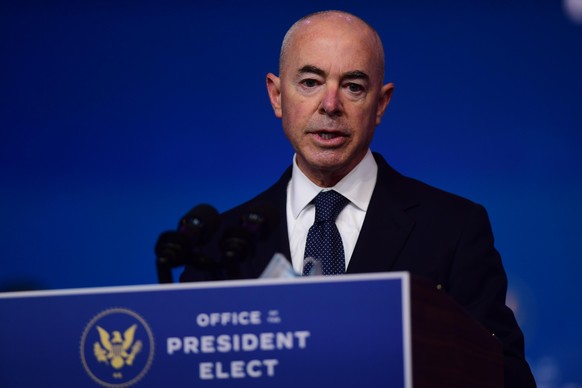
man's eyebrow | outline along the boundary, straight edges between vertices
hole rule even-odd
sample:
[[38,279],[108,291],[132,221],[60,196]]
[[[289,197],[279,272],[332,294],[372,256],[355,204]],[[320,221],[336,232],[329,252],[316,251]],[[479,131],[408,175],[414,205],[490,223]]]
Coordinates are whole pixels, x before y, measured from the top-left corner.
[[315,66],[311,65],[306,65],[302,67],[301,67],[298,72],[299,74],[312,73],[316,75],[323,76],[325,76],[325,71]]
[[357,70],[355,71],[351,71],[344,74],[342,78],[352,80],[356,79],[360,79],[368,81],[369,80],[369,76],[364,72]]
[[[298,70],[298,75],[309,73],[324,77],[327,73],[325,71],[313,65],[305,65]],[[363,80],[368,81],[370,77],[364,72],[357,70],[353,70],[355,71],[350,71],[342,75],[342,79],[353,80],[359,79]]]

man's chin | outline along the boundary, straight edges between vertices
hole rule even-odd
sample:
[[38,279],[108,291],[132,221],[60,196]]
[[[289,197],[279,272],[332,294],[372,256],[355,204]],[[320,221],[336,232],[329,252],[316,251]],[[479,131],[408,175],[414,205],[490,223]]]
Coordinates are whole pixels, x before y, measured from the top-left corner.
[[307,177],[320,186],[328,187],[334,185],[346,175],[348,174],[355,165],[351,166],[345,159],[336,155],[319,155],[316,157],[301,161],[298,157],[298,165],[299,167]]
[[337,152],[323,152],[311,157],[305,161],[305,163],[309,169],[319,171],[323,173],[331,173],[345,168],[346,160],[344,155]]

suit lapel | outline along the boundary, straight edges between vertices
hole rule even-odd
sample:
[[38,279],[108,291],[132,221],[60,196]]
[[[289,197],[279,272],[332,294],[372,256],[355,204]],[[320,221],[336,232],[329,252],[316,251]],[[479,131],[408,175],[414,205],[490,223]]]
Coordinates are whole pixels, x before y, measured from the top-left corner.
[[286,212],[286,204],[287,186],[291,176],[292,169],[290,166],[275,184],[256,199],[257,202],[262,202],[270,205],[275,212],[275,218],[269,226],[269,234],[263,238],[254,259],[252,263],[252,269],[253,277],[259,277],[272,258],[274,253],[282,253],[290,262],[290,248],[287,225]]
[[412,194],[406,191],[407,186],[404,178],[389,166],[379,154],[374,154],[378,167],[378,177],[361,231],[347,269],[347,273],[380,272],[388,271],[392,269],[410,234],[414,227],[414,221],[406,214],[406,210],[419,204]]

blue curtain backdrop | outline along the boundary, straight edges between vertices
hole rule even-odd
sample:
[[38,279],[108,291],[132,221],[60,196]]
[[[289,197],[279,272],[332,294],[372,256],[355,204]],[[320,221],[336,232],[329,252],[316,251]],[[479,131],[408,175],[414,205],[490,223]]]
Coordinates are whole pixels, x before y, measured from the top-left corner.
[[280,3],[251,1],[37,2],[0,2],[0,287],[64,288],[156,283],[153,247],[160,232],[175,228],[178,219],[197,203],[209,203],[223,211],[270,186],[289,163],[293,154],[269,105],[263,79],[268,71],[276,72],[280,41],[289,25],[308,12],[332,8],[351,11],[369,21],[383,37],[388,60],[386,80],[396,83],[394,98],[372,144],[401,172],[486,205],[510,281],[510,302],[526,335],[527,356],[541,387],[582,387],[582,299],[580,290],[582,217],[582,97],[582,25],[571,15],[561,1],[389,1],[310,1]]

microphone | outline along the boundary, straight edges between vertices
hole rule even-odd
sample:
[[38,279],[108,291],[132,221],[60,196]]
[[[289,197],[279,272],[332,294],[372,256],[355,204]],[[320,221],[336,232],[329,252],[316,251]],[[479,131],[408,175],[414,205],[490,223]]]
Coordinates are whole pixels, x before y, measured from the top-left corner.
[[259,203],[251,207],[250,211],[242,217],[240,225],[234,226],[226,230],[220,241],[220,245],[227,274],[230,279],[240,279],[240,264],[254,256],[258,240],[266,238],[277,220],[277,214],[273,206],[269,203]]
[[180,233],[187,235],[191,239],[193,244],[197,246],[207,243],[218,228],[220,223],[220,217],[218,211],[210,205],[206,204],[200,204],[192,209],[180,219],[177,229]]
[[173,283],[172,269],[186,264],[207,269],[213,261],[199,253],[200,246],[208,242],[217,229],[220,223],[219,213],[211,206],[204,203],[193,208],[179,220],[177,231],[168,231],[161,233],[155,246],[156,260],[156,265],[159,283]]

